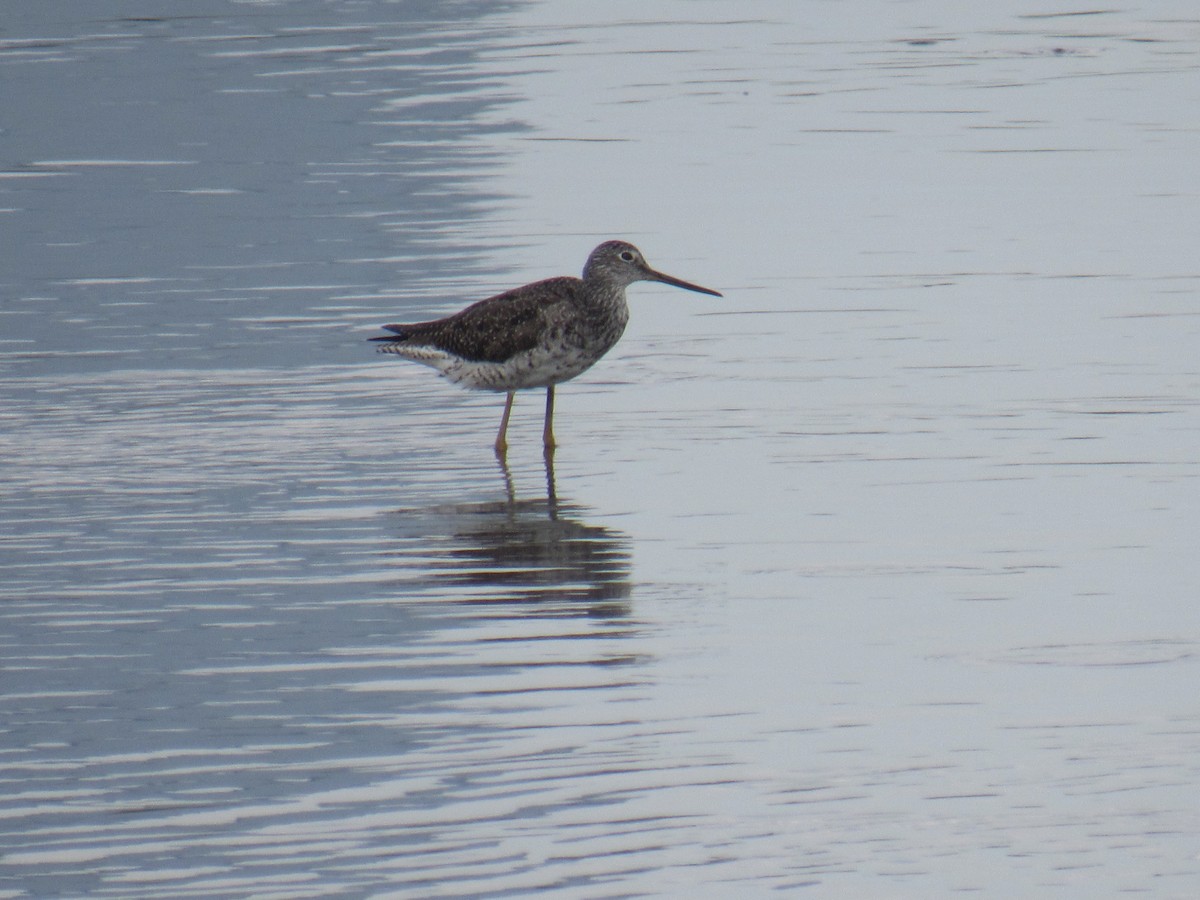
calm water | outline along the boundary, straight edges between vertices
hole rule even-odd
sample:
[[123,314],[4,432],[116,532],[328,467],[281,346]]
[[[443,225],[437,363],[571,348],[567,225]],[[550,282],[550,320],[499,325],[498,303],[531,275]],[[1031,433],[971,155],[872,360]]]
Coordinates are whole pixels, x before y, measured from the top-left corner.
[[[1190,0],[1121,7],[905,2],[611,3],[190,2],[186,15],[115,0],[80,5],[6,3],[0,30],[0,530],[0,897],[729,896],[1194,897],[1200,890],[1200,555],[1200,276],[1196,248],[1200,18]],[[517,402],[506,467],[490,451],[501,398],[462,392],[363,343],[380,322],[440,315],[509,285],[577,270],[595,242],[631,238],[658,268],[724,291],[724,300],[635,285],[631,328],[610,357],[559,393],[557,456],[541,459],[539,395]]]

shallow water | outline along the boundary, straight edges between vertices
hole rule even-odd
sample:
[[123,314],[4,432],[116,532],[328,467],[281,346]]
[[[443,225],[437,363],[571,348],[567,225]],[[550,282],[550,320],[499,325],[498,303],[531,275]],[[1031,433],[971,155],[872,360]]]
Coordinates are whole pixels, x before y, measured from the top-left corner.
[[[1194,895],[1200,886],[1196,694],[1200,396],[1194,99],[1200,20],[1187,2],[1106,11],[1015,3],[985,13],[942,2],[870,3],[852,17],[834,3],[608,5],[602,22],[558,3],[202,2],[175,18],[108,1],[71,20],[54,4],[20,5],[0,33],[4,298],[0,308],[0,642],[0,896],[157,897],[474,896],[751,896],[779,891],[843,897]],[[501,398],[459,391],[420,367],[373,355],[364,341],[380,323],[442,314],[509,285],[577,270],[595,242],[615,235],[636,241],[656,267],[725,292],[723,301],[637,284],[629,332],[609,357],[558,393],[558,451],[548,466],[539,449],[541,397],[519,398],[505,466],[490,452]]]

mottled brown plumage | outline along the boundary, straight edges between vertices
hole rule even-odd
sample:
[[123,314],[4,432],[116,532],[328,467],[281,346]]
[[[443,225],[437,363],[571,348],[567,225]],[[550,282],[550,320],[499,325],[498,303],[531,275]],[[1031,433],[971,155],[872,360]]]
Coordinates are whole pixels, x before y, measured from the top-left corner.
[[470,388],[505,391],[508,396],[495,448],[502,454],[506,448],[506,428],[516,390],[546,386],[547,402],[543,440],[547,450],[554,448],[552,428],[554,386],[587,370],[619,340],[629,319],[624,289],[638,280],[655,281],[715,296],[719,293],[652,270],[635,246],[622,241],[608,241],[598,246],[587,259],[582,278],[558,277],[532,283],[478,302],[444,319],[412,324],[383,325],[391,334],[370,339],[381,343],[380,351],[397,354],[437,369],[445,377]]
[[373,341],[386,342],[380,351],[404,354],[399,347],[431,346],[469,362],[504,363],[516,354],[533,349],[548,326],[559,317],[554,308],[560,304],[568,305],[574,292],[583,284],[580,278],[558,277],[526,285],[478,302],[448,317],[423,323],[382,326],[395,335],[372,338]]

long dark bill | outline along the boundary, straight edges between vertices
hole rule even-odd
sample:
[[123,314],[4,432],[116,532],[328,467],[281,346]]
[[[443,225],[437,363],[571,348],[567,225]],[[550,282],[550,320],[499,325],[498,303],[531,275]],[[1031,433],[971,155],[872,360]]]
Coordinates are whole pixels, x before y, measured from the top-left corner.
[[654,270],[648,270],[648,274],[656,281],[691,291],[718,297],[723,297],[721,293],[665,274]]

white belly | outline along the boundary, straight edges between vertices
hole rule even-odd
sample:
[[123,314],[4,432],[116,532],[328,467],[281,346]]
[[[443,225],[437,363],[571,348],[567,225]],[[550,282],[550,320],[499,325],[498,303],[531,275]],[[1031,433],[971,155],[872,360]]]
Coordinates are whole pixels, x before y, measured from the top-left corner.
[[499,391],[509,391],[550,386],[574,378],[592,366],[604,354],[594,355],[579,352],[565,353],[560,350],[552,353],[540,347],[517,355],[502,363],[467,361],[432,347],[412,347],[399,345],[386,350],[433,368],[449,380],[469,388]]

